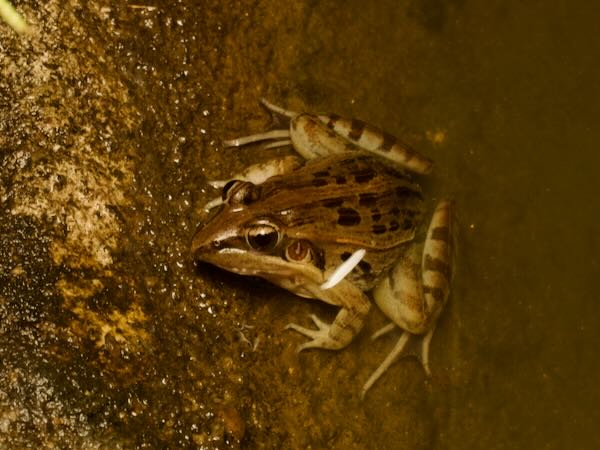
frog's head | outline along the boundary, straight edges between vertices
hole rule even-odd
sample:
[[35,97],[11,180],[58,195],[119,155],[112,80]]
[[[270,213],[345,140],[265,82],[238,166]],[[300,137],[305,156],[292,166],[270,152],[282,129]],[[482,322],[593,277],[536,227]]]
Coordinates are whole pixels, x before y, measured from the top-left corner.
[[260,203],[260,186],[244,181],[232,181],[223,190],[224,204],[219,212],[196,232],[192,242],[191,249],[195,260],[209,263],[238,274],[259,276],[270,279],[287,276],[303,267],[316,268],[323,265],[319,253],[311,243],[304,239],[298,239],[288,235],[286,226],[273,215],[265,214],[256,203]]

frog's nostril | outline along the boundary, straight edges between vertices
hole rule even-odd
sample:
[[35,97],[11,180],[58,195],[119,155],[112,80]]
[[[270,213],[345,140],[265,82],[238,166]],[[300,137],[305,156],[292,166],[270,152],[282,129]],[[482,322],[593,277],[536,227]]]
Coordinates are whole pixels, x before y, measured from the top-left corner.
[[215,241],[212,241],[212,247],[216,249],[221,248],[221,241],[217,240],[213,240]]

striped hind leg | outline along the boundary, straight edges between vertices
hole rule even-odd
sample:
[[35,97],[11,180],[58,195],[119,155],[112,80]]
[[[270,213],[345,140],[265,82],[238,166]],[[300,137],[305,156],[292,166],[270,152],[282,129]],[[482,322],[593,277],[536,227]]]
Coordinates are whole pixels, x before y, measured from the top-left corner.
[[[412,244],[407,253],[392,271],[375,289],[373,295],[378,306],[396,325],[405,331],[392,351],[364,385],[363,395],[382,374],[398,359],[411,335],[422,335],[420,357],[425,371],[429,376],[429,347],[437,319],[447,301],[451,283],[453,242],[452,231],[452,203],[448,200],[443,200],[438,203],[430,223],[425,241],[423,245]],[[384,329],[389,331],[389,326]]]
[[309,114],[292,111],[273,104],[263,98],[260,102],[270,111],[290,119],[290,126],[289,130],[279,129],[224,141],[225,147],[238,147],[257,142],[269,141],[264,148],[282,147],[291,144],[296,151],[306,159],[311,159],[341,153],[357,151],[369,152],[394,162],[411,171],[422,174],[427,174],[432,170],[433,162],[397,138],[376,127],[359,120],[341,117],[335,114]]
[[377,155],[383,158],[388,159],[402,166],[411,171],[422,174],[428,174],[432,169],[433,165],[433,161],[418,152],[401,140],[375,126],[371,125],[360,120],[341,117],[335,114],[323,114],[317,116],[320,122],[336,134],[342,136],[360,149]]
[[[432,170],[433,162],[413,149],[406,143],[377,127],[356,119],[345,118],[333,113],[313,115],[300,113],[288,110],[273,104],[263,98],[261,102],[266,108],[275,113],[282,115],[291,119],[290,138],[296,150],[307,159],[337,153],[355,150],[366,151],[395,162],[416,173],[427,174]],[[322,131],[315,121],[326,127]]]

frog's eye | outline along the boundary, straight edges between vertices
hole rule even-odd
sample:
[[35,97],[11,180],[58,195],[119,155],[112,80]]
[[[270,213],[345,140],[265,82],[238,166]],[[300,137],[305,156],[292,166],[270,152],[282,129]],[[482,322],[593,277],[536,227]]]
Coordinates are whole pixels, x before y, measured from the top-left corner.
[[279,230],[273,225],[269,223],[259,223],[251,226],[247,229],[246,236],[247,243],[252,249],[264,252],[273,250],[279,242],[281,237]]
[[247,205],[257,200],[260,196],[260,187],[257,186],[250,182],[238,180],[230,180],[224,187],[222,193],[222,198],[224,202],[228,202],[230,204],[240,204]]
[[286,260],[303,263],[310,263],[314,258],[314,254],[311,245],[307,241],[303,240],[294,241],[286,248],[285,252]]

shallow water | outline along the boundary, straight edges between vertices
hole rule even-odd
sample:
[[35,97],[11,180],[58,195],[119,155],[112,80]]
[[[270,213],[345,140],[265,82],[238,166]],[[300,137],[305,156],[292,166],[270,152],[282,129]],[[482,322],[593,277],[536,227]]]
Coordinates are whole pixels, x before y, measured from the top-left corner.
[[[597,377],[600,321],[594,288],[599,266],[596,184],[599,103],[597,13],[562,2],[469,2],[465,1],[293,2],[263,2],[176,3],[168,9],[143,6],[16,2],[41,33],[23,41],[1,28],[0,205],[0,445],[16,448],[38,443],[72,448],[409,448],[413,449],[594,448],[600,446]],[[436,161],[435,171],[424,184],[432,207],[441,196],[456,200],[458,249],[452,293],[432,341],[430,380],[413,358],[401,359],[361,401],[360,387],[394,344],[395,334],[372,343],[368,336],[386,321],[375,309],[364,330],[344,352],[294,352],[304,338],[283,329],[291,321],[307,325],[310,312],[332,319],[335,308],[301,300],[266,283],[190,264],[189,245],[196,226],[203,222],[202,205],[216,194],[205,182],[229,175],[261,156],[259,149],[225,150],[221,140],[265,129],[272,120],[257,104],[261,96],[291,109],[332,111],[366,120],[396,134]]]
[[[597,169],[600,157],[596,147],[600,109],[598,52],[600,41],[594,30],[599,11],[563,2],[508,2],[422,1],[399,7],[397,2],[353,3],[322,2],[315,6],[305,35],[307,51],[301,51],[300,64],[288,77],[300,73],[309,92],[317,91],[317,105],[370,120],[410,139],[437,161],[431,188],[439,196],[451,195],[457,202],[459,252],[453,293],[432,344],[434,374],[428,399],[433,408],[425,413],[435,437],[429,442],[432,448],[594,448],[600,445],[597,378],[600,337],[600,316],[594,287],[598,272]],[[415,389],[403,381],[402,362],[396,365],[372,394],[375,401],[384,401],[387,391]],[[388,421],[397,413],[400,424],[406,422],[402,403],[383,414]]]

